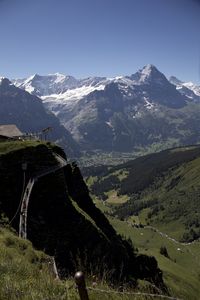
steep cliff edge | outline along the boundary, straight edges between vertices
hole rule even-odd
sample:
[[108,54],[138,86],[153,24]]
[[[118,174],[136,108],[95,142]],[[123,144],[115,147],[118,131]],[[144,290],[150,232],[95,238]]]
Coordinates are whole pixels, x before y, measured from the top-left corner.
[[[27,233],[28,239],[32,241],[34,246],[39,249],[44,250],[47,254],[55,256],[59,271],[62,277],[72,273],[80,267],[88,272],[106,276],[110,279],[115,280],[127,280],[140,278],[144,278],[160,286],[163,286],[162,273],[158,268],[156,260],[152,257],[135,254],[131,245],[118,236],[106,218],[95,206],[92,201],[79,169],[74,163],[68,163],[65,167],[38,179],[33,188],[30,199],[28,210]],[[64,157],[64,152],[58,146],[36,142],[9,142],[0,144],[0,212],[8,217],[11,222],[12,219],[12,225],[18,232],[19,220],[19,212],[16,214],[22,195],[23,183],[27,184],[28,180],[45,170],[57,164],[54,152]],[[27,162],[27,169],[24,174],[22,167],[23,162]]]

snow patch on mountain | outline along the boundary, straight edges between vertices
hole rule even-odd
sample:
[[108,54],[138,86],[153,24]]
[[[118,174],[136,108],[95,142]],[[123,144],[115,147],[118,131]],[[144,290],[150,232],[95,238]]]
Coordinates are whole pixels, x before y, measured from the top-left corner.
[[82,86],[74,89],[70,89],[65,92],[66,93],[47,95],[49,96],[42,96],[41,98],[45,104],[45,102],[50,102],[52,101],[57,103],[57,104],[61,103],[62,104],[69,104],[69,102],[79,101],[81,99],[85,96],[96,90],[104,90],[105,86],[105,85],[101,84],[103,85],[93,86]]
[[118,83],[121,88],[127,88],[133,86],[135,83],[128,77],[117,77],[113,79],[113,82]]
[[187,83],[183,83],[183,85],[191,90],[198,96],[200,96],[200,86],[196,85],[191,82],[185,82]]
[[150,102],[149,102],[148,98],[144,97],[145,105],[144,106],[148,109],[150,110],[154,108],[154,104]]
[[48,76],[50,76],[53,80],[54,78],[54,82],[57,83],[61,83],[62,82],[63,83],[66,79],[70,79],[70,76],[65,76],[64,74],[58,73],[54,73],[56,74],[48,74]]
[[111,122],[110,121],[106,121],[108,122],[105,122],[109,127],[113,129],[114,128]]

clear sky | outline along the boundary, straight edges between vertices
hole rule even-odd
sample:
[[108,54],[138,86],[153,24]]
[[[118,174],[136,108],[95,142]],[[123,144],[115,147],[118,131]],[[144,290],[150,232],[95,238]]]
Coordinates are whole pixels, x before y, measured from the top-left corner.
[[130,75],[149,63],[153,64],[167,76],[174,75],[182,80],[195,82],[200,84],[200,0],[0,0],[0,75],[10,78],[25,77],[35,73],[43,75],[58,72],[81,78],[89,76],[107,76]]

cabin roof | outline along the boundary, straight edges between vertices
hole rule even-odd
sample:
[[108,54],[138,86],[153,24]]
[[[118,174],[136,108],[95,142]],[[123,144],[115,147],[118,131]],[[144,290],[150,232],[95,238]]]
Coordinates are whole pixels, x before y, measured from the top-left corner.
[[23,135],[21,131],[18,129],[16,125],[10,124],[8,125],[0,125],[0,135],[3,136],[12,138],[13,137],[18,137]]

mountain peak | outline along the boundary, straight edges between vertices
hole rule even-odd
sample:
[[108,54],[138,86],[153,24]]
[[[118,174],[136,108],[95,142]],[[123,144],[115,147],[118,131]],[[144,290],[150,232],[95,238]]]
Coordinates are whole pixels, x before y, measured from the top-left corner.
[[7,86],[12,84],[8,78],[4,77],[0,77],[0,86]]
[[42,76],[37,73],[34,74],[29,77],[29,79],[33,79],[31,80],[35,79],[36,79],[36,80],[41,78]]
[[131,75],[131,79],[135,81],[135,83],[140,84],[148,84],[156,83],[161,85],[166,83],[167,82],[167,78],[165,77],[163,73],[162,73],[152,64],[148,64],[145,66],[137,72],[135,74]]
[[143,69],[139,71],[141,74],[141,81],[143,81],[143,82],[150,78],[152,78],[156,76],[157,77],[164,76],[155,66],[151,64],[147,64],[147,65],[143,67]]
[[159,72],[157,68],[152,64],[148,64],[146,65],[142,68],[141,72],[147,75],[148,75],[152,72],[156,72],[155,71]]
[[41,80],[41,78],[42,76],[36,73],[37,74],[34,74],[28,77],[24,80],[25,83],[34,82],[32,81],[37,81]]

